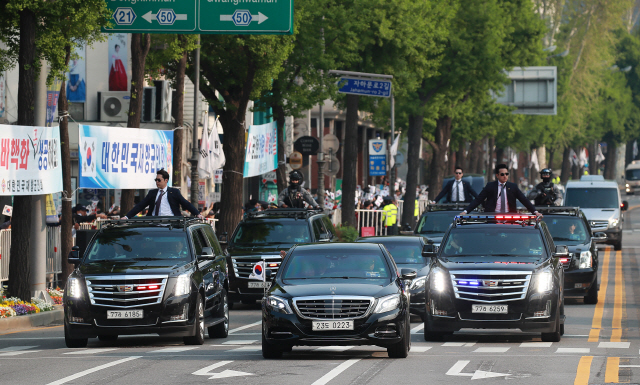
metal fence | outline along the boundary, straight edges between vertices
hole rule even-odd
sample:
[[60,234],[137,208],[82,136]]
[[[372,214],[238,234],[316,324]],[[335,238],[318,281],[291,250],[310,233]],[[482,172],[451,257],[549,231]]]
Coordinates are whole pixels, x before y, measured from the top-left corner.
[[8,280],[9,268],[9,262],[11,242],[11,229],[7,230],[0,230],[0,282]]
[[[62,271],[61,235],[61,231],[60,227],[48,227],[46,229],[46,267],[47,281],[54,283],[58,282],[58,276]],[[11,240],[11,229],[6,230],[0,230],[0,283],[9,280],[9,271]]]
[[387,235],[387,228],[383,224],[383,217],[384,211],[378,210],[355,210],[357,218],[357,229],[360,236],[362,235],[362,227],[373,227],[375,236],[383,235]]

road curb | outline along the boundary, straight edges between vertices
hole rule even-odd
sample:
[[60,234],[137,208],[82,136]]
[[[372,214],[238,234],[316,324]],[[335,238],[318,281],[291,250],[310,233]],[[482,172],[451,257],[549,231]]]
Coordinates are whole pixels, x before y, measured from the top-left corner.
[[19,329],[27,329],[31,327],[45,326],[57,323],[62,323],[64,319],[64,311],[62,305],[56,305],[53,310],[34,314],[4,318],[0,319],[0,332],[4,332]]

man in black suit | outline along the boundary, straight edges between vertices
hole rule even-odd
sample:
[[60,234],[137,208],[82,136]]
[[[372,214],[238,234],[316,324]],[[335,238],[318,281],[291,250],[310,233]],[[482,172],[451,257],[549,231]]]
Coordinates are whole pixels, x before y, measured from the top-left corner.
[[483,204],[485,212],[512,213],[517,212],[516,199],[520,201],[529,211],[542,218],[542,216],[525,196],[515,183],[508,182],[509,172],[506,164],[497,164],[495,171],[497,181],[489,182],[474,201],[461,213],[463,215],[475,209],[478,205]]
[[466,202],[467,203],[478,197],[478,195],[467,181],[462,181],[463,173],[462,167],[456,166],[454,180],[448,182],[435,199],[436,204],[445,194],[447,198],[447,202],[452,203]]
[[181,206],[199,218],[203,219],[203,217],[196,207],[195,207],[181,195],[180,190],[175,188],[171,188],[167,186],[169,178],[168,172],[162,169],[157,172],[157,176],[155,180],[157,189],[150,190],[146,197],[129,211],[122,219],[127,219],[133,217],[148,206],[147,216],[182,216],[180,209]]

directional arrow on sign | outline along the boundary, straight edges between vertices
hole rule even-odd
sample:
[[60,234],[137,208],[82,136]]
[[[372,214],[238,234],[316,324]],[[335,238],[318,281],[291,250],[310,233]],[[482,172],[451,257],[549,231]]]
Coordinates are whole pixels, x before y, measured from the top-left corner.
[[233,377],[240,376],[249,376],[255,374],[243,372],[231,370],[225,370],[221,372],[217,373],[211,371],[228,364],[234,361],[221,361],[217,363],[204,368],[192,373],[193,375],[204,376],[210,376],[209,379],[216,379]]
[[[260,12],[258,12],[258,15],[251,15],[252,19],[251,18],[251,22],[256,21],[258,21],[258,25],[262,23],[268,19],[269,18]],[[233,15],[220,15],[220,21],[233,21]]]
[[477,370],[473,373],[462,373],[462,371],[470,361],[461,360],[456,362],[449,370],[445,375],[458,376],[462,376],[471,377],[471,380],[491,378],[506,376],[508,376],[511,374],[506,374]]
[[[157,14],[152,13],[152,11],[150,11],[141,17],[145,18],[144,19],[150,23],[152,23],[153,20],[157,20],[156,19]],[[188,20],[188,15],[186,14],[176,14],[176,21],[183,20]]]

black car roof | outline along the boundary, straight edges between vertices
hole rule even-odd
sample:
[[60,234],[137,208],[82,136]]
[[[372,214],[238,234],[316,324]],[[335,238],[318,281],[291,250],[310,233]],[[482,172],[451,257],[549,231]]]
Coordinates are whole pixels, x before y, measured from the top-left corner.
[[294,209],[285,208],[283,209],[269,209],[261,211],[248,212],[246,216],[243,220],[244,221],[256,219],[269,219],[273,218],[278,219],[283,219],[287,218],[296,219],[307,219],[318,215],[322,215],[324,211],[320,210]]
[[424,237],[420,235],[406,235],[402,236],[376,236],[359,238],[354,242],[363,243],[383,243],[387,242],[402,243],[414,243],[424,239]]
[[380,251],[380,247],[375,243],[356,243],[338,242],[333,243],[318,243],[297,245],[295,249],[317,249],[321,248],[324,250],[333,250],[337,251],[344,250],[356,250],[360,251],[364,249],[365,250]]

